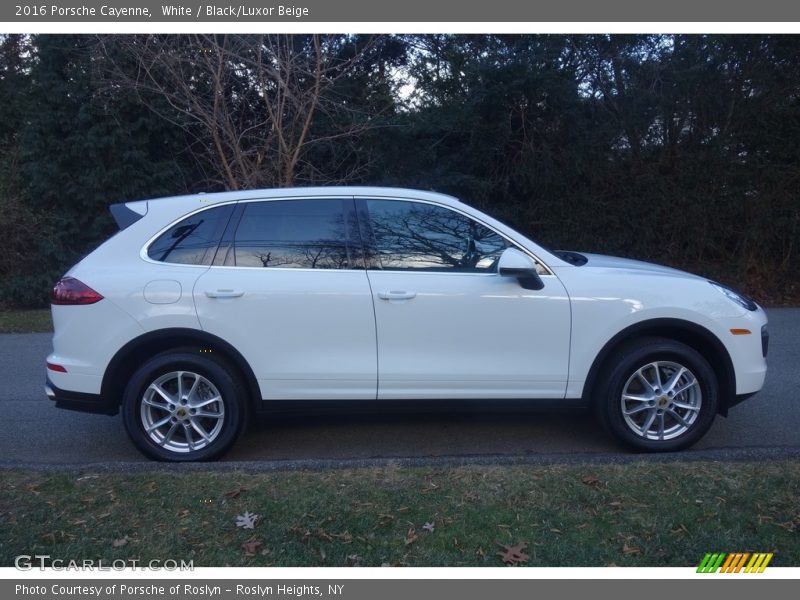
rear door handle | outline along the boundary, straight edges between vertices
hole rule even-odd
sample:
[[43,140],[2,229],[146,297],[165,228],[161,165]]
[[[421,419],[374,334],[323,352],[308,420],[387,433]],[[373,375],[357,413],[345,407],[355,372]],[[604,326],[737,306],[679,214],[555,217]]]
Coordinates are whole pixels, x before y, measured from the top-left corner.
[[229,289],[218,289],[216,290],[209,290],[205,292],[206,296],[210,298],[236,298],[240,297],[244,295],[244,291],[235,290]]
[[416,297],[416,292],[410,291],[397,291],[393,290],[391,291],[381,291],[377,294],[380,299],[387,300],[408,300],[412,299]]

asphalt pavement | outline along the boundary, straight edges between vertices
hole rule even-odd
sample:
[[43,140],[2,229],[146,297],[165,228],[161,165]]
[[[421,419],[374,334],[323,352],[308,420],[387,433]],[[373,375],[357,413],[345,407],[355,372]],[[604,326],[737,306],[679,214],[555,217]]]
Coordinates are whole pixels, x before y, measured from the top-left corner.
[[[710,431],[695,447],[671,457],[631,454],[602,432],[589,415],[579,411],[557,412],[527,411],[456,410],[449,412],[400,414],[275,416],[255,422],[229,453],[215,468],[308,468],[384,464],[391,461],[405,464],[559,462],[615,462],[631,460],[726,460],[747,459],[768,460],[787,456],[800,458],[800,308],[768,309],[771,335],[767,382],[762,392],[731,410],[728,418],[718,417]],[[0,467],[128,469],[157,468],[130,444],[120,418],[58,410],[43,394],[44,360],[51,348],[51,334],[0,334],[0,369],[5,383],[0,389]]]

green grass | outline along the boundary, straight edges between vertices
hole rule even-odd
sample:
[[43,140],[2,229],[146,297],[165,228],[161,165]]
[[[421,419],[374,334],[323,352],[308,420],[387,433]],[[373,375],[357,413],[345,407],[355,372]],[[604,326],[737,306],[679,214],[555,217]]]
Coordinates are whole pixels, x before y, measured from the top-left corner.
[[51,314],[49,309],[28,309],[24,310],[0,310],[0,334],[6,333],[52,332],[52,327]]
[[[436,566],[501,566],[501,546],[527,542],[528,566],[695,566],[707,551],[774,551],[773,566],[800,566],[800,462],[777,462],[767,464],[721,463],[425,468],[396,467],[317,472],[241,473],[205,473],[51,474],[20,472],[0,472],[0,566],[10,566],[16,554],[48,554],[55,559],[176,559],[193,560],[196,566],[378,566],[383,565]],[[248,510],[261,516],[253,530],[235,527],[235,517]],[[244,544],[257,541],[255,556],[245,556]]]

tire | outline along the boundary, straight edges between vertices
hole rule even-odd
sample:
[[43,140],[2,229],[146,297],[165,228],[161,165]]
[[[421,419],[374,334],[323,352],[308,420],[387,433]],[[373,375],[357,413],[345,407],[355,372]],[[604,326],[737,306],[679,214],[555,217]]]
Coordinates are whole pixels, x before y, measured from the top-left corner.
[[127,385],[122,400],[123,423],[134,445],[146,456],[160,461],[183,462],[213,460],[224,454],[241,434],[245,420],[245,395],[230,366],[223,360],[206,356],[189,348],[160,354],[143,364],[133,375]]
[[595,400],[595,411],[601,422],[618,440],[636,449],[652,452],[664,452],[681,450],[694,444],[708,431],[716,415],[719,403],[719,385],[714,371],[705,358],[691,347],[676,341],[663,338],[641,338],[627,344],[619,349],[604,363]]

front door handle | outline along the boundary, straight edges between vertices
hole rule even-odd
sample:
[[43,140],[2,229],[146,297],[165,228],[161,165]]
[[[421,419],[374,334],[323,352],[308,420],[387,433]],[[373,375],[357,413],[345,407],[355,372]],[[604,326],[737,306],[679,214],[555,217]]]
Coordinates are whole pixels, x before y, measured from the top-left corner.
[[218,289],[216,290],[209,290],[205,292],[206,296],[210,298],[236,298],[240,297],[244,295],[244,291],[235,290],[229,289]]
[[416,292],[410,291],[397,291],[393,290],[391,291],[381,291],[377,294],[380,299],[387,300],[408,300],[412,299],[416,297]]

